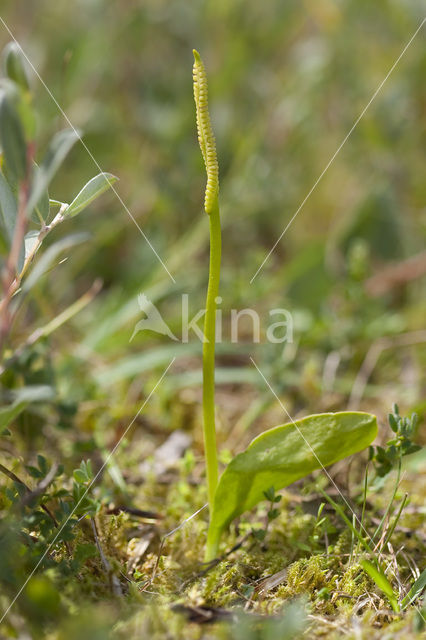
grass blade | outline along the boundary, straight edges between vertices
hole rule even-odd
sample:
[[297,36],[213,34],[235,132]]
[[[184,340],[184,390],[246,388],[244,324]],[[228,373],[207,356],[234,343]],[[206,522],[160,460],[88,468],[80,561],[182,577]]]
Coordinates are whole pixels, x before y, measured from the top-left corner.
[[389,581],[380,566],[376,566],[367,560],[363,558],[360,563],[365,572],[366,572],[375,583],[378,588],[385,594],[389,601],[394,612],[398,613],[400,609],[397,598]]

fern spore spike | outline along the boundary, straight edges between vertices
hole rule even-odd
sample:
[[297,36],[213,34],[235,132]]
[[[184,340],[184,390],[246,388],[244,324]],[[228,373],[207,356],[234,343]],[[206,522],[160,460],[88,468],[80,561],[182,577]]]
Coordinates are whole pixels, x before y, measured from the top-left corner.
[[196,50],[194,50],[194,64],[193,69],[194,91],[194,96],[196,107],[197,130],[199,143],[206,168],[207,176],[207,183],[205,193],[205,200],[204,205],[206,213],[210,215],[218,195],[219,185],[219,172],[215,138],[212,129],[208,107],[208,89],[207,78],[205,68],[200,56]]
[[[193,72],[198,138],[207,173],[207,181],[204,204],[205,210],[209,217],[210,235],[210,250],[209,275],[204,324],[203,365],[203,422],[207,477],[209,509],[211,515],[218,481],[218,469],[215,418],[215,356],[216,324],[216,301],[219,291],[221,252],[221,230],[218,197],[218,165],[215,142],[208,109],[208,92],[206,72],[198,52],[194,51],[194,63]],[[214,550],[207,545],[206,554],[206,560],[211,560],[214,555]]]

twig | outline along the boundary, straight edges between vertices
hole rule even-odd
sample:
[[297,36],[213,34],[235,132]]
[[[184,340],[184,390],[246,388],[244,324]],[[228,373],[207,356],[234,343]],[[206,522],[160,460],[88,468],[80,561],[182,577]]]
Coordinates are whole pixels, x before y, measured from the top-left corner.
[[19,286],[22,279],[26,273],[41,245],[46,236],[59,224],[65,219],[64,214],[69,205],[66,203],[62,203],[57,214],[49,225],[43,225],[38,235],[34,246],[31,251],[25,259],[22,269],[15,281],[15,287],[14,291],[16,291]]
[[163,518],[163,515],[155,512],[140,509],[123,505],[119,505],[114,507],[107,509],[106,513],[109,515],[117,515],[121,513],[127,513],[135,517],[141,518],[150,521],[154,521],[154,522]]
[[[57,463],[53,463],[48,473],[32,491],[31,489],[22,500],[21,503],[24,507],[28,504],[35,498],[42,494],[48,487],[54,479],[57,471],[58,467]],[[56,525],[57,527],[57,523],[53,517]]]
[[[24,506],[30,502],[34,498],[41,494],[48,485],[52,481],[57,469],[53,464],[51,469],[47,475],[44,480],[46,480],[51,473],[53,468],[54,472],[52,477],[45,486],[40,489],[41,483],[37,486],[35,490],[33,491],[14,473],[5,467],[4,465],[0,464],[0,472],[1,472],[14,482],[20,485],[24,488],[26,492],[26,496],[22,499],[20,504]],[[58,524],[55,518],[48,508],[44,505],[40,505],[43,510],[52,520],[55,526],[58,527]]]
[[408,258],[402,261],[391,264],[368,279],[365,283],[365,290],[370,297],[378,297],[387,293],[393,289],[400,287],[415,279],[420,277],[426,273],[426,251],[425,251]]

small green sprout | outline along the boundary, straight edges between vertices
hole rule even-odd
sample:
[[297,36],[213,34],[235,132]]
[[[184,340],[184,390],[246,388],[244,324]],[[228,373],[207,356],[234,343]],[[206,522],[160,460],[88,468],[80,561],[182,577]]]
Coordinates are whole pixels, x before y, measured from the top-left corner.
[[209,276],[204,327],[203,362],[203,421],[210,520],[206,548],[206,561],[214,560],[219,551],[219,542],[225,528],[237,517],[257,504],[265,497],[272,503],[268,515],[268,523],[278,515],[273,504],[278,497],[275,492],[304,477],[316,469],[322,468],[365,448],[373,441],[377,432],[376,416],[360,412],[327,413],[310,416],[292,423],[278,426],[265,432],[253,440],[247,449],[232,459],[218,482],[218,460],[216,444],[215,415],[215,332],[216,300],[219,290],[221,255],[221,231],[218,196],[219,190],[219,173],[215,142],[208,109],[208,89],[205,68],[198,52],[194,50],[194,63],[193,72],[198,138],[207,173],[204,207],[209,218],[210,230],[210,253]]
[[416,432],[418,417],[414,412],[410,417],[400,417],[398,405],[394,404],[392,413],[388,415],[389,426],[396,436],[388,441],[386,448],[379,446],[375,447],[370,447],[370,459],[373,463],[378,477],[386,477],[396,466],[400,466],[402,457],[419,451],[422,447],[413,443],[412,439]]
[[269,527],[270,523],[274,520],[279,516],[279,510],[274,506],[281,501],[282,497],[281,495],[276,495],[275,490],[273,486],[263,492],[265,497],[269,502],[269,508],[266,515],[265,525],[264,529],[259,529],[252,531],[255,538],[261,541],[265,540]]

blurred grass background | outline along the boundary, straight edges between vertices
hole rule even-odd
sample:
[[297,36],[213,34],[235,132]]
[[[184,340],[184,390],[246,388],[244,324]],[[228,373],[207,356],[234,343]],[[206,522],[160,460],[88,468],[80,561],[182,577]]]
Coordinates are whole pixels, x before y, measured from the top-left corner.
[[[199,379],[199,345],[177,347],[161,337],[140,333],[129,346],[134,324],[140,317],[136,296],[143,290],[158,306],[174,332],[180,332],[180,293],[189,292],[192,313],[203,305],[208,261],[208,225],[202,207],[205,178],[195,132],[191,71],[193,47],[200,51],[208,69],[211,109],[219,152],[224,243],[221,309],[253,307],[267,319],[269,308],[286,307],[295,315],[295,343],[283,349],[277,345],[222,345],[219,350],[219,380],[263,386],[247,357],[253,353],[295,412],[345,407],[355,377],[371,344],[382,337],[420,330],[425,323],[424,276],[372,298],[365,293],[365,280],[391,263],[422,252],[426,229],[424,163],[426,101],[424,31],[416,38],[254,282],[249,282],[423,18],[421,2],[343,0],[246,2],[165,0],[37,2],[3,0],[1,14],[73,125],[83,130],[85,143],[102,169],[119,176],[118,193],[176,280],[174,284],[114,194],[105,195],[89,211],[63,226],[50,241],[73,231],[90,230],[91,240],[78,248],[42,283],[15,325],[12,341],[17,344],[33,328],[58,314],[100,277],[104,283],[103,291],[88,308],[35,350],[44,365],[26,366],[26,382],[54,380],[68,423],[88,430],[134,415],[144,381],[156,380],[173,355],[182,355],[159,397],[167,427],[173,427],[170,408],[177,389]],[[383,409],[394,399],[423,411],[425,349],[420,345],[386,350],[366,391],[367,406]],[[51,197],[69,202],[83,183],[98,171],[85,149],[78,144],[50,189]],[[54,131],[69,126],[50,96],[35,77],[40,150]],[[330,382],[325,367],[331,352],[336,354],[337,367]],[[0,29],[1,46],[11,39],[4,27]],[[243,387],[240,401],[246,410],[248,387]]]
[[[202,211],[205,175],[196,136],[192,81],[192,48],[200,50],[209,76],[211,112],[218,145],[224,246],[221,290],[225,341],[217,349],[218,436],[223,462],[262,429],[288,420],[250,361],[252,355],[293,418],[311,413],[357,408],[374,411],[379,419],[381,444],[390,436],[385,417],[392,402],[398,402],[402,413],[426,411],[425,280],[407,260],[413,257],[425,266],[426,202],[425,160],[426,56],[423,27],[253,283],[253,276],[424,18],[424,3],[416,0],[267,0],[102,0],[46,1],[2,0],[0,13],[72,124],[84,131],[84,142],[102,169],[118,175],[117,192],[175,279],[171,279],[116,196],[109,191],[86,211],[52,231],[46,245],[79,230],[91,235],[40,281],[22,306],[8,341],[10,356],[32,332],[56,317],[101,278],[104,287],[89,306],[53,334],[24,350],[1,377],[3,402],[9,401],[8,391],[42,383],[54,388],[54,400],[29,406],[15,421],[12,438],[2,438],[2,461],[25,478],[38,453],[65,465],[64,486],[71,486],[72,470],[88,457],[97,472],[174,356],[177,360],[125,438],[93,491],[103,505],[131,504],[166,515],[158,529],[167,532],[205,503],[202,456],[200,342],[180,344],[150,332],[141,332],[129,343],[136,322],[141,318],[136,295],[143,292],[156,304],[175,335],[181,332],[181,293],[189,293],[191,316],[204,306],[208,264],[208,219]],[[107,637],[112,611],[80,608],[82,600],[103,602],[107,588],[97,569],[81,557],[71,583],[66,562],[60,597],[76,615],[75,625],[59,637]],[[50,197],[69,202],[98,169],[86,150],[77,143],[50,188]],[[165,482],[149,476],[143,464],[176,427],[185,430],[193,442],[178,470]],[[11,542],[3,546],[0,576],[13,596],[35,564],[31,556],[15,560],[8,481],[3,478],[0,505]],[[58,590],[48,602],[45,573],[22,600],[22,610],[40,638],[38,625],[61,618]],[[38,120],[39,159],[53,133],[70,125],[40,81],[34,77],[35,104]],[[254,346],[246,324],[239,344],[230,344],[229,311],[249,307],[262,318],[262,343]],[[279,345],[264,341],[269,309],[285,307],[294,315],[294,343]],[[409,456],[404,487],[413,506],[425,504],[420,477],[425,453]],[[199,557],[193,531],[183,531],[188,547],[177,545],[176,558]],[[120,567],[129,559],[122,538],[107,549]],[[349,465],[338,467],[339,485],[350,495]],[[104,527],[109,541],[124,535],[114,519]],[[0,50],[12,38],[0,23]],[[407,526],[420,531],[422,518],[415,513]],[[350,472],[360,481],[363,473],[355,463]],[[374,492],[375,509],[383,507],[383,497]],[[389,265],[405,277],[389,277]],[[293,546],[296,550],[300,533],[291,533]],[[12,612],[10,627],[21,624]],[[424,425],[417,441],[425,441]]]

